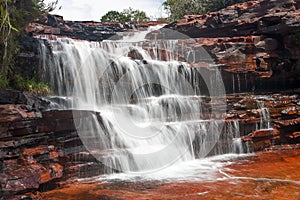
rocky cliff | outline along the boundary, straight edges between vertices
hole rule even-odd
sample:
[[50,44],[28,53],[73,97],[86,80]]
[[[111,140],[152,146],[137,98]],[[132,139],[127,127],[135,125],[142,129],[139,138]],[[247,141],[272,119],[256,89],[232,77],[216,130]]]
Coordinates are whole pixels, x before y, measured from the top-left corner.
[[[221,69],[227,92],[255,91],[262,90],[260,91],[284,89],[294,87],[298,87],[300,82],[300,50],[299,45],[300,37],[299,33],[300,29],[300,0],[289,0],[285,1],[277,0],[260,0],[258,1],[249,1],[245,3],[233,5],[219,11],[209,13],[202,15],[191,15],[185,16],[185,19],[174,22],[166,26],[159,31],[153,32],[148,35],[148,38],[172,39],[178,36],[178,32],[185,35],[187,37],[194,38],[194,44],[188,46],[197,52],[204,48],[214,59],[216,63],[222,65]],[[238,81],[241,87],[236,91],[237,86]],[[196,58],[195,63],[199,62]]]
[[41,199],[40,192],[58,187],[63,181],[99,175],[111,170],[99,163],[85,148],[82,143],[77,132],[74,122],[75,118],[85,118],[94,112],[87,111],[81,111],[76,114],[75,111],[46,111],[49,102],[29,93],[10,90],[0,92],[0,195],[1,199]]

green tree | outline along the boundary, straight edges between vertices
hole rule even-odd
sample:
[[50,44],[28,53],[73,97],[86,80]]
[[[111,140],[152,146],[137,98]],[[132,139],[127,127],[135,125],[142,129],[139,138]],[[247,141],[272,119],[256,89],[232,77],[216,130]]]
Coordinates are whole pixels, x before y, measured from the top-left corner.
[[192,15],[193,14],[197,14],[202,13],[201,10],[204,7],[200,4],[199,4],[200,2],[196,0],[180,0],[182,1],[174,0],[168,0],[163,3],[163,5],[164,9],[168,12],[169,16],[169,20],[172,21],[176,20],[181,19],[185,16],[184,15],[188,14]]
[[124,20],[124,15],[121,13],[117,11],[109,11],[109,12],[105,14],[105,15],[101,17],[101,21],[104,22],[119,22]]
[[43,0],[0,0],[0,54],[1,60],[0,65],[0,84],[3,88],[7,84],[9,73],[14,67],[14,57],[17,53],[18,47],[19,36],[24,33],[24,30],[27,24],[40,17],[43,13],[47,12],[52,11],[57,3],[57,1],[51,3],[46,5]]
[[163,4],[164,9],[166,10],[169,16],[169,21],[174,21],[180,19],[181,19],[186,15],[199,14],[203,14],[205,13],[219,10],[233,4],[245,2],[250,0],[166,0]]
[[101,17],[101,21],[104,22],[141,22],[148,21],[149,19],[149,18],[144,11],[136,10],[132,8],[127,8],[129,9],[125,9],[121,12],[115,11],[110,11]]
[[149,21],[149,16],[148,18],[146,14],[144,11],[136,10],[132,9],[134,8],[129,7],[128,9],[124,9],[122,13],[124,16],[126,21],[129,22],[140,22]]

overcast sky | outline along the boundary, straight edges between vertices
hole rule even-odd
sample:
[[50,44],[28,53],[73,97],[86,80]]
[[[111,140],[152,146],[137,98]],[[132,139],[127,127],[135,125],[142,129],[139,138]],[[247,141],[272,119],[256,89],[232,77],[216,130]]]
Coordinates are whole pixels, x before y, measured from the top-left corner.
[[[143,10],[152,18],[162,17],[163,9],[161,5],[164,0],[58,0],[58,4],[57,8],[61,7],[60,11],[57,9],[51,13],[56,14],[63,16],[65,20],[89,20],[100,21],[101,16],[102,16],[109,11],[113,10],[120,11],[127,8],[131,7],[135,9]],[[55,0],[47,0],[44,2],[50,2]]]

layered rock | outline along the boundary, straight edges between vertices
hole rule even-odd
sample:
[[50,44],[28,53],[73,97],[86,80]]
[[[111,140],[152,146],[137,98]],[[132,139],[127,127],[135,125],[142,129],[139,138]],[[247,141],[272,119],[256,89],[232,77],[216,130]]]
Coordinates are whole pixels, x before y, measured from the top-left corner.
[[147,22],[136,24],[138,23],[116,22],[106,22],[84,21],[65,21],[62,16],[56,15],[51,15],[49,14],[37,22],[31,23],[26,27],[26,32],[30,35],[53,35],[63,37],[68,37],[81,40],[96,41],[102,41],[108,39],[112,40],[122,38],[121,33],[134,32],[138,29],[144,29],[150,26],[156,25],[162,22]]
[[[293,0],[286,1],[276,0],[260,0],[258,1],[249,1],[245,3],[233,5],[219,11],[200,15],[185,16],[185,19],[177,21],[166,26],[162,29],[148,34],[149,39],[157,38],[162,39],[176,39],[180,36],[184,38],[191,37],[196,41],[194,45],[187,45],[196,52],[201,52],[202,47],[209,53],[216,63],[222,65],[222,74],[227,92],[237,92],[257,90],[261,91],[291,88],[299,86],[300,65],[299,42],[300,21],[299,0]],[[232,87],[233,83],[240,82],[241,87],[237,89],[238,84]],[[197,57],[201,57],[200,53]]]
[[31,199],[40,199],[40,193],[37,191],[42,191],[57,187],[57,184],[62,181],[73,178],[88,177],[103,174],[106,168],[100,163],[86,150],[79,137],[74,122],[75,118],[86,118],[95,112],[83,111],[73,114],[77,111],[44,111],[47,107],[47,102],[27,93],[15,91],[1,91],[0,116],[0,196],[6,199],[14,198]]
[[171,29],[181,32],[193,38],[205,37],[206,38],[231,37],[239,36],[260,35],[268,35],[273,34],[278,35],[284,35],[298,32],[300,29],[300,15],[299,11],[300,5],[298,0],[289,0],[285,1],[275,0],[259,0],[255,1],[250,1],[243,3],[233,5],[219,11],[209,13],[202,15],[188,15],[183,19],[170,24],[165,27]]

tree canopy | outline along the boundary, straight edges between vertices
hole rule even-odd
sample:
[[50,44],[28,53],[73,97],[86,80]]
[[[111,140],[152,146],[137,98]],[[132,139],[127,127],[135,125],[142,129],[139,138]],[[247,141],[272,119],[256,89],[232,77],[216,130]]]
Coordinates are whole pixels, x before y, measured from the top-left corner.
[[144,11],[136,10],[132,8],[127,8],[129,9],[125,9],[121,12],[115,11],[110,11],[101,17],[101,21],[104,22],[141,22],[148,21],[149,19],[149,18]]
[[181,19],[186,15],[199,14],[203,14],[209,12],[216,11],[220,9],[224,8],[230,5],[232,5],[236,3],[240,3],[248,1],[249,0],[166,0],[163,4],[164,9],[166,10],[169,15],[169,20],[172,21],[176,20]]

